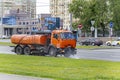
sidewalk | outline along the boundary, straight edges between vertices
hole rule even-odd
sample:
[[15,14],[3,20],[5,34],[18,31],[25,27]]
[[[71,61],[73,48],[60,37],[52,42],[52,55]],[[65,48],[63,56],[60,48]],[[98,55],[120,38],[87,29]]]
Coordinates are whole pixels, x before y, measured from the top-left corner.
[[35,77],[25,76],[17,75],[11,74],[0,73],[0,80],[52,80],[54,79],[42,78]]

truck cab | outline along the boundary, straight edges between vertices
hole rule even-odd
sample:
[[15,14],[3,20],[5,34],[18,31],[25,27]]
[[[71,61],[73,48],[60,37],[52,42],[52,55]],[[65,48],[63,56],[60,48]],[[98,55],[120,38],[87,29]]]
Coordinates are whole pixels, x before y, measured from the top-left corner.
[[52,32],[51,39],[51,44],[55,46],[57,48],[65,48],[69,46],[73,48],[77,47],[76,46],[76,41],[74,36],[72,32],[64,30],[55,30]]
[[[76,40],[73,33],[71,31],[63,30],[53,30],[51,36],[51,42],[50,42],[53,49],[52,50],[55,50],[51,52],[51,48],[49,50],[49,54],[55,56],[55,55],[60,53],[61,55],[61,53],[65,54],[68,53],[66,52],[71,53],[67,51],[71,51],[69,50],[74,51],[75,51],[76,44]],[[74,53],[73,51],[72,53]]]

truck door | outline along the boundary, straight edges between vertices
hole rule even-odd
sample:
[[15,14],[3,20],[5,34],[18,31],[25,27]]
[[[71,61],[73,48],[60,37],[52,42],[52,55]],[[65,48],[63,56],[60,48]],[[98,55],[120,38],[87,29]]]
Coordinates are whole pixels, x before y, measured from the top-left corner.
[[55,46],[56,48],[59,43],[59,34],[56,34],[54,33],[51,40],[51,44]]

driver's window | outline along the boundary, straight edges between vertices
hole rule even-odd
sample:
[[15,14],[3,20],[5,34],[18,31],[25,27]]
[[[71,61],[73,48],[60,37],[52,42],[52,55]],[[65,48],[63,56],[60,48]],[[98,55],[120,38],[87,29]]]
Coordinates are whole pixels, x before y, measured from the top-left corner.
[[54,38],[58,39],[58,35],[57,34],[53,34],[53,38]]

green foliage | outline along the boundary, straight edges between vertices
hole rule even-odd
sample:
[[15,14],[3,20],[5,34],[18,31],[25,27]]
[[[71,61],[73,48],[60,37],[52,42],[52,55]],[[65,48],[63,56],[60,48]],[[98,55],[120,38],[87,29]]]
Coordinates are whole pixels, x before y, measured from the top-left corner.
[[16,74],[32,76],[41,77],[52,78],[56,80],[119,80],[120,78],[120,62],[100,61],[96,60],[90,60],[78,59],[74,59],[58,57],[56,58],[52,57],[48,57],[32,56],[16,55],[12,55],[0,54],[0,72],[10,73],[12,74]]
[[72,27],[75,29],[79,28],[78,27],[79,23],[75,22],[72,24]]
[[88,16],[89,12],[88,13],[84,13],[90,9],[87,8],[90,8],[86,5],[91,5],[85,0],[73,0],[72,4],[68,5],[70,6],[70,9],[69,9],[71,13],[72,11],[73,15],[75,18],[79,18],[79,20],[78,24],[80,24],[84,25],[83,30],[88,31],[90,26],[89,23],[90,25],[89,14]]
[[95,24],[94,26],[100,29],[101,31],[102,29],[103,35],[104,37],[105,35],[105,31],[106,29],[109,30],[109,22],[112,21],[114,22],[114,27],[113,27],[116,32],[116,30],[119,31],[120,29],[120,13],[119,15],[120,11],[120,0],[73,0],[71,4],[69,6],[69,10],[73,15],[75,18],[79,19],[79,25],[80,23],[84,26],[82,30],[86,32],[89,32],[90,30],[91,24],[90,22],[91,20],[95,20]]
[[112,16],[112,20],[114,23],[114,28],[113,26],[114,30],[119,31],[120,29],[120,13],[119,15],[120,11],[120,7],[119,3],[120,5],[120,0],[110,0],[110,4],[111,6],[110,7],[112,14],[113,12]]

